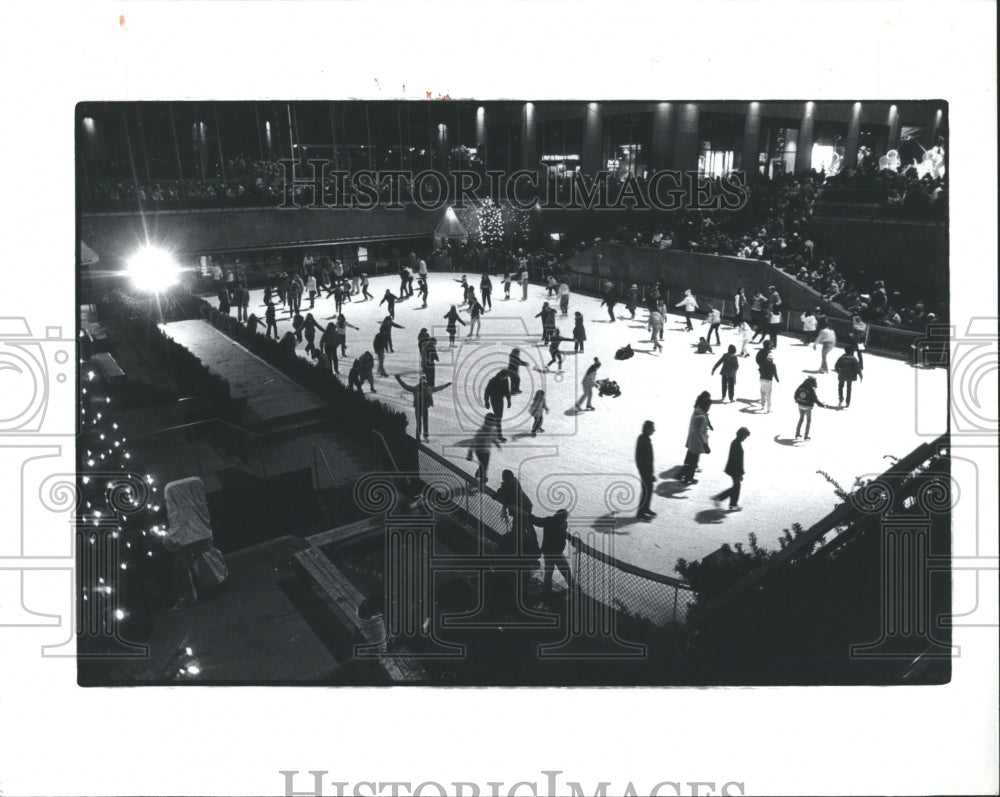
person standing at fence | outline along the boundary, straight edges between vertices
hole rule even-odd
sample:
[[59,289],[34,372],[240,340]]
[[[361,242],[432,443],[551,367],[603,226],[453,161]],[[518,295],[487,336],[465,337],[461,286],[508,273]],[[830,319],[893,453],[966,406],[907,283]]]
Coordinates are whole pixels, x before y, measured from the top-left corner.
[[574,349],[574,353],[584,353],[584,345],[587,338],[582,312],[576,311],[574,318],[574,327],[573,331]]
[[381,323],[380,330],[385,336],[389,353],[394,353],[394,347],[392,337],[392,328],[402,329],[406,328],[394,322],[393,318],[390,316],[386,316]]
[[685,327],[686,331],[693,331],[693,326],[691,322],[691,316],[699,307],[697,301],[690,290],[685,290],[684,298],[674,306],[683,308],[685,317]]
[[709,312],[702,324],[709,324],[709,329],[706,339],[710,343],[714,331],[716,341],[716,345],[721,345],[721,341],[719,337],[719,330],[722,320],[720,311],[714,307],[709,310]]
[[542,427],[543,419],[543,414],[549,411],[546,403],[544,390],[540,389],[536,391],[529,409],[529,413],[533,419],[533,424],[531,432],[532,437],[536,436],[538,432],[545,432]]
[[601,366],[599,358],[595,357],[592,364],[588,368],[581,382],[583,393],[579,399],[575,402],[575,408],[579,411],[584,401],[586,401],[586,410],[591,411],[595,409],[592,404],[593,392],[597,377],[597,372]]
[[501,476],[501,484],[497,491],[497,499],[502,504],[504,516],[511,519],[510,533],[513,544],[509,549],[511,553],[538,559],[540,550],[534,529],[530,521],[533,505],[511,470],[505,469]]
[[780,383],[770,346],[769,341],[765,341],[762,349],[757,353],[756,362],[758,366],[760,381],[760,394],[761,412],[771,413],[772,389],[774,381]]
[[834,348],[836,344],[836,335],[833,329],[828,326],[824,326],[819,331],[813,346],[814,350],[817,346],[821,346],[821,362],[819,372],[825,374],[829,372],[828,363],[828,356]]
[[729,499],[729,511],[740,511],[739,498],[740,500],[742,481],[745,475],[744,468],[744,456],[743,443],[750,435],[750,431],[746,427],[742,427],[737,430],[735,438],[731,444],[727,461],[724,471],[732,479],[732,486],[711,498],[719,508],[724,500]]
[[521,359],[520,355],[522,351],[518,348],[513,348],[509,355],[508,366],[507,371],[510,383],[510,391],[512,395],[517,395],[522,392],[520,388],[521,381],[520,374],[520,366],[529,367],[530,363]]
[[604,298],[601,303],[601,306],[606,306],[609,318],[611,323],[616,322],[616,317],[614,311],[617,302],[617,298],[610,290],[605,293]]
[[321,349],[315,348],[311,350],[311,357],[316,361],[316,365],[323,371],[327,373],[332,373],[332,367],[330,359]]
[[650,508],[655,478],[653,449],[650,438],[655,431],[654,421],[648,420],[643,423],[642,432],[638,437],[636,442],[635,459],[641,482],[641,494],[640,503],[636,516],[639,520],[649,520],[657,514]]
[[461,319],[455,305],[452,305],[449,311],[442,317],[447,321],[446,330],[449,336],[449,349],[454,347],[457,329],[456,323],[465,326],[465,322]]
[[511,397],[508,371],[504,369],[497,372],[488,382],[485,389],[484,398],[486,408],[490,410],[495,421],[498,438],[502,442],[506,442],[502,429],[502,422],[505,402],[508,410],[511,406]]
[[733,329],[738,329],[746,319],[747,299],[742,285],[734,296]]
[[812,410],[814,406],[826,407],[816,396],[817,380],[812,376],[808,376],[796,390],[794,396],[799,412],[799,418],[794,438],[799,439],[801,435],[803,420],[805,423],[805,440],[810,440],[811,418]]
[[736,353],[736,346],[730,345],[727,352],[719,359],[713,367],[711,372],[714,376],[716,369],[721,368],[721,384],[722,400],[725,404],[728,395],[728,402],[733,402],[736,379],[736,375],[739,368],[739,359]]
[[499,421],[493,414],[489,413],[485,415],[483,424],[475,434],[466,456],[467,460],[471,461],[474,455],[478,462],[475,477],[481,488],[485,486],[488,480],[488,474],[489,464],[493,447],[500,448],[500,444],[504,439],[499,434]]
[[229,292],[227,288],[224,286],[218,290],[219,312],[229,316],[231,310],[231,306]]
[[[854,382],[858,380],[863,381],[863,372],[859,361],[854,358],[854,347],[848,346],[843,354],[837,360],[834,365],[834,369],[838,377],[838,399],[840,405],[849,408],[852,400],[852,387]],[[846,404],[844,399],[845,385],[846,387]]]
[[413,403],[416,420],[415,438],[419,439],[422,433],[425,442],[429,441],[429,429],[428,418],[429,408],[434,405],[433,394],[441,391],[450,386],[450,382],[434,387],[429,385],[425,375],[421,374],[418,382],[414,385],[409,385],[397,374],[395,378],[402,388],[413,394]]
[[541,547],[544,563],[543,597],[548,598],[552,593],[553,576],[555,569],[559,570],[565,579],[567,590],[572,592],[573,586],[573,578],[569,562],[564,553],[568,538],[568,513],[566,509],[558,509],[554,515],[547,517],[530,516],[531,524],[543,528],[543,538]]
[[690,421],[686,443],[687,451],[679,479],[682,483],[690,485],[699,482],[695,477],[701,454],[710,454],[709,439],[708,433],[711,426],[708,416],[708,410],[711,405],[711,398],[704,393],[698,396]]

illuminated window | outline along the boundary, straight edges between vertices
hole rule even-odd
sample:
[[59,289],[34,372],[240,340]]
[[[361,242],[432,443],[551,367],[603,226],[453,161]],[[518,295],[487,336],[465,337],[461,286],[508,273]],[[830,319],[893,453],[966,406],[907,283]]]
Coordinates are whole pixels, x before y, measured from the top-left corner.
[[733,150],[713,150],[711,142],[703,141],[701,145],[701,151],[699,157],[699,175],[718,178],[723,176],[733,170],[734,154]]

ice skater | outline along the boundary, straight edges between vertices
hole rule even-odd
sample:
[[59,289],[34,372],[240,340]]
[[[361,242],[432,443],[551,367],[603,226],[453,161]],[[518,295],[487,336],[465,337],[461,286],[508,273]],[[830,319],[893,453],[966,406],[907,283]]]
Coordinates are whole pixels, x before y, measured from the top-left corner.
[[363,392],[363,383],[368,382],[371,393],[376,393],[373,371],[374,365],[374,359],[371,352],[365,351],[360,358],[355,359],[348,376],[348,386],[351,391],[356,389],[359,393]]
[[484,311],[483,307],[475,297],[474,293],[470,292],[470,296],[468,302],[468,308],[464,311],[470,314],[469,331],[466,337],[471,338],[474,333],[477,340],[480,336],[481,317]]
[[739,503],[742,483],[744,476],[744,452],[742,444],[750,435],[750,431],[746,427],[742,427],[737,430],[736,435],[731,444],[727,461],[724,471],[732,479],[732,486],[711,498],[719,508],[727,498],[729,502],[728,511],[741,511]]
[[566,339],[561,337],[559,329],[554,327],[551,335],[549,339],[549,351],[551,358],[546,367],[547,371],[554,363],[558,363],[558,370],[562,371],[563,357],[559,347],[561,342]]
[[594,388],[597,378],[597,372],[601,366],[599,358],[595,357],[592,364],[587,369],[581,383],[583,393],[575,404],[575,408],[579,411],[584,401],[586,401],[586,410],[594,410],[592,402]]
[[279,338],[276,321],[276,309],[273,302],[269,302],[265,311],[265,318],[266,324],[265,337],[271,337],[271,333],[273,332],[275,341]]
[[713,350],[708,342],[704,337],[700,337],[696,345],[695,343],[696,354],[714,354]]
[[[390,318],[394,319],[394,312],[395,304],[398,299],[389,289],[386,289],[385,293],[382,299],[379,303],[379,307],[383,304],[387,304],[387,309]],[[340,307],[338,304],[337,311],[340,312]]]
[[[863,381],[863,372],[859,361],[854,358],[854,347],[848,346],[843,354],[837,360],[834,365],[834,369],[838,377],[838,399],[840,405],[849,408],[852,400],[852,387],[854,382],[858,380]],[[846,387],[846,404],[844,399],[845,385]]]
[[794,396],[799,412],[799,418],[794,438],[799,439],[801,435],[803,420],[805,424],[805,431],[804,440],[810,440],[811,417],[813,406],[826,407],[819,399],[816,394],[817,380],[812,376],[808,376],[796,390]]
[[521,350],[518,348],[513,348],[509,355],[507,372],[509,377],[510,385],[510,391],[512,395],[517,395],[521,393],[520,385],[521,381],[520,374],[520,366],[528,367],[530,363],[521,359]]
[[505,301],[510,299],[510,292],[512,279],[511,278],[511,273],[505,269],[502,282],[503,282],[504,297]]
[[418,279],[418,294],[422,301],[422,308],[427,308],[428,290],[428,284],[426,276],[420,276]]
[[335,324],[333,322],[329,322],[319,340],[319,350],[326,354],[332,365],[333,371],[339,375],[339,364],[337,350],[340,343],[340,337]]
[[455,305],[452,305],[449,311],[443,317],[447,322],[446,328],[449,338],[449,348],[454,348],[457,331],[456,323],[465,326],[465,322],[461,319]]
[[814,350],[817,346],[821,346],[821,362],[819,372],[825,374],[829,372],[828,363],[828,356],[834,348],[836,344],[836,335],[833,329],[828,326],[823,326],[819,331],[813,346]]
[[469,287],[467,276],[463,275],[460,279],[454,279],[452,280],[460,284],[462,291],[462,301],[460,306],[464,306],[467,302],[468,298]]
[[368,288],[370,284],[366,273],[362,273],[360,278],[360,282],[362,291],[364,297],[363,301],[371,300],[374,298],[372,294],[369,293]]
[[641,482],[641,498],[636,517],[642,520],[650,520],[657,514],[650,508],[653,492],[653,486],[655,479],[653,449],[650,438],[655,431],[654,421],[648,420],[643,423],[642,432],[638,437],[636,442],[635,459]]
[[501,442],[507,442],[502,432],[502,422],[505,402],[508,410],[511,406],[511,397],[508,371],[504,369],[497,372],[488,382],[485,389],[484,398],[486,409],[491,410],[491,414],[495,420],[497,435]]
[[422,369],[429,385],[433,388],[436,384],[436,364],[440,359],[437,350],[437,339],[431,336],[423,348]]
[[558,509],[554,515],[547,517],[530,516],[531,524],[543,528],[543,538],[541,547],[544,563],[543,596],[547,597],[551,595],[554,570],[558,568],[566,583],[567,591],[573,591],[573,579],[569,562],[564,553],[568,538],[568,513],[566,509]]
[[740,324],[738,332],[739,332],[741,343],[740,357],[749,357],[750,355],[747,348],[753,336],[753,332],[748,322],[744,320]]
[[708,415],[708,411],[711,405],[711,397],[703,393],[697,398],[690,421],[686,444],[686,453],[683,467],[679,476],[681,482],[689,485],[699,483],[695,476],[701,454],[711,454],[709,444],[709,432],[712,428]]
[[540,389],[536,391],[529,409],[529,413],[533,419],[533,424],[530,436],[534,437],[540,432],[545,432],[542,427],[543,419],[543,413],[547,413],[549,410],[546,403],[544,390]]
[[614,323],[616,321],[616,317],[614,311],[617,301],[617,299],[611,291],[608,291],[603,299],[600,306],[606,306],[610,322]]
[[691,322],[691,316],[697,310],[699,306],[696,299],[690,290],[685,290],[685,294],[681,301],[676,304],[675,307],[683,307],[685,318],[685,327],[686,331],[693,331],[693,326]]
[[488,474],[489,464],[493,447],[500,448],[503,438],[499,436],[499,421],[494,415],[489,413],[485,416],[483,425],[475,434],[466,456],[467,460],[472,461],[474,455],[478,462],[475,478],[479,482],[480,488],[484,488],[488,480]]
[[555,327],[555,310],[551,308],[548,302],[544,302],[542,308],[539,313],[534,316],[541,319],[542,323],[542,343],[547,343]]
[[339,343],[342,356],[346,356],[346,330],[349,328],[359,331],[359,327],[349,323],[343,314],[338,314],[336,321],[336,328],[339,339]]
[[630,314],[630,320],[634,320],[636,311],[638,306],[638,288],[637,284],[631,284],[626,301],[626,308]]
[[480,292],[482,297],[483,313],[491,309],[492,309],[492,300],[491,298],[493,286],[492,281],[487,273],[482,276],[480,287]]
[[716,345],[721,345],[721,341],[719,337],[719,329],[721,325],[721,314],[719,310],[713,307],[710,310],[708,315],[702,324],[709,324],[707,339],[710,344],[711,342],[713,331],[716,339]]
[[764,341],[763,348],[757,353],[756,362],[758,366],[760,381],[760,412],[770,413],[772,405],[772,388],[774,382],[780,382],[772,353],[770,349],[769,341]]
[[584,353],[584,345],[587,338],[582,312],[576,311],[574,317],[574,327],[573,331],[574,349],[574,353]]
[[727,352],[719,359],[713,367],[711,372],[713,376],[716,370],[721,367],[721,397],[724,404],[728,397],[728,402],[733,402],[736,379],[736,375],[739,368],[739,359],[734,345],[730,345]]
[[433,404],[433,394],[441,391],[450,386],[450,382],[434,387],[429,384],[425,374],[421,374],[418,382],[414,385],[408,385],[398,373],[395,378],[402,387],[413,395],[413,403],[416,420],[415,436],[418,440],[422,433],[425,442],[429,441],[428,411]]
[[662,352],[663,347],[660,341],[662,337],[664,319],[662,315],[658,310],[654,309],[649,312],[647,328],[651,333],[651,341],[655,351]]
[[529,272],[527,266],[527,258],[521,258],[522,266],[520,277],[520,281],[522,289],[522,297],[521,301],[525,301],[528,299],[529,279]]
[[567,283],[564,282],[559,285],[558,291],[559,295],[559,303],[560,311],[563,316],[567,316],[568,312],[570,295],[570,289]]
[[386,316],[380,324],[380,331],[385,335],[389,353],[394,353],[394,347],[392,337],[392,328],[405,329],[402,325],[395,323],[392,316]]
[[373,349],[378,361],[378,375],[382,377],[389,377],[384,367],[385,355],[388,349],[387,334],[383,331],[379,331],[375,336],[373,340]]

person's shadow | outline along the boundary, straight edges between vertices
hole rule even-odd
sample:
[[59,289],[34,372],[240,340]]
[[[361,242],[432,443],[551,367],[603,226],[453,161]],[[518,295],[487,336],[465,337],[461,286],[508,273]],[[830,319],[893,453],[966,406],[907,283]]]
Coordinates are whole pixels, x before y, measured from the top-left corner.
[[793,447],[797,444],[795,438],[783,437],[779,435],[775,435],[774,440],[778,444],[786,446]]
[[755,414],[753,415],[761,414],[760,408],[756,408],[751,406],[740,408],[739,412],[747,414]]
[[658,477],[660,479],[671,479],[675,480],[679,478],[683,470],[683,466],[677,465],[660,473]]
[[627,527],[644,522],[632,515],[622,513],[610,512],[597,518],[591,526],[592,529],[601,533],[618,535],[622,534],[629,535],[630,531],[622,531]]
[[700,524],[719,524],[723,523],[726,513],[723,509],[714,508],[700,511],[695,516],[696,522]]
[[814,370],[806,369],[802,369],[802,372],[805,373],[812,375],[818,375],[823,373],[822,371],[818,369]]
[[654,491],[657,496],[668,499],[681,500],[686,500],[689,498],[685,494],[691,486],[678,481],[665,481],[667,480],[656,483]]

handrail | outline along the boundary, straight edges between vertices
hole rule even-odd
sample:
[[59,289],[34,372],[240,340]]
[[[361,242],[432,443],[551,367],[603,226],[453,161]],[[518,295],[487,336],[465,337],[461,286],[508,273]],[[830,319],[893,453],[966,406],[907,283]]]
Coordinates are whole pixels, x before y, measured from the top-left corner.
[[[766,576],[798,555],[802,550],[812,547],[817,540],[858,511],[852,501],[848,500],[795,539],[779,552],[728,589],[707,606],[694,613],[689,624],[692,629],[700,625],[739,595],[757,584]],[[947,435],[943,435],[932,442],[924,443],[877,477],[876,480],[895,480],[905,478],[913,469],[939,452],[947,443]]]
[[[209,418],[168,427],[136,435],[130,436],[131,441],[141,440],[160,435],[186,430],[194,430],[195,428],[218,424],[234,430],[257,445],[257,458],[260,463],[262,477],[266,479],[267,475],[266,459],[263,452],[263,436],[220,418]],[[195,453],[198,463],[199,473],[201,470],[201,458],[195,445]]]

